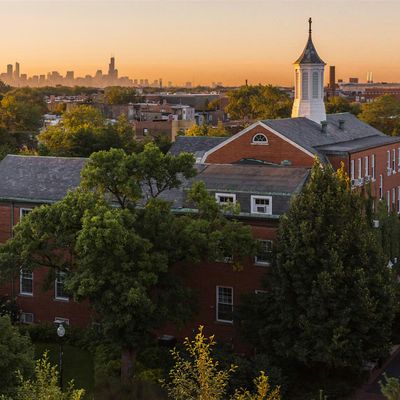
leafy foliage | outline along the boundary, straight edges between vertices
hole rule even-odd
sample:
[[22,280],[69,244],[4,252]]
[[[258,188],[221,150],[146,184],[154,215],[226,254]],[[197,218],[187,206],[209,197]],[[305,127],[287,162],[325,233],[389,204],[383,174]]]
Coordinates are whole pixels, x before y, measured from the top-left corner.
[[[214,360],[211,355],[212,349],[215,344],[213,336],[206,338],[203,333],[203,328],[201,325],[193,341],[186,338],[184,344],[187,355],[182,355],[175,349],[171,352],[174,359],[175,363],[169,374],[170,381],[164,384],[168,391],[169,397],[174,400],[184,400],[188,399],[199,400],[221,400],[226,398],[229,382],[232,375],[236,370],[238,366],[232,364],[226,369],[221,368],[218,361]],[[254,384],[256,388],[256,393],[252,393],[247,390],[242,389],[236,391],[230,400],[280,400],[279,387],[271,391],[268,378],[263,371],[258,378],[254,379]]]
[[82,400],[85,393],[83,389],[74,389],[73,382],[70,382],[66,392],[62,392],[58,380],[58,374],[57,367],[50,364],[47,353],[45,353],[42,359],[41,359],[36,362],[35,373],[35,379],[25,379],[20,373],[18,374],[19,384],[16,393],[12,398],[2,397],[1,400],[46,400],[50,399],[65,400]]
[[391,377],[387,377],[386,373],[384,376],[385,382],[379,381],[381,382],[379,382],[382,394],[384,395],[387,400],[396,400],[400,399],[400,382],[398,378]]
[[391,328],[396,307],[395,294],[395,284],[391,271],[386,267],[387,261],[365,215],[364,200],[360,194],[350,190],[347,177],[342,170],[334,172],[330,166],[321,165],[317,160],[312,170],[311,178],[302,193],[293,200],[287,214],[282,217],[279,229],[276,253],[276,260],[270,292],[266,294],[250,296],[241,310],[246,337],[261,351],[266,351],[282,366],[296,365],[303,370],[312,370],[317,378],[338,370],[360,371],[363,363],[386,355],[390,346]]
[[185,132],[185,136],[209,136],[220,137],[229,136],[229,132],[224,128],[222,121],[218,121],[217,127],[212,127],[206,124],[200,125],[195,124]]
[[366,103],[362,105],[361,112],[358,117],[363,121],[369,124],[388,135],[397,136],[400,134],[400,102],[394,95],[384,95],[377,98],[372,103]]
[[265,86],[259,85],[257,86],[243,86],[235,90],[228,93],[229,102],[225,110],[229,114],[231,119],[272,119],[289,117],[291,112],[292,103],[288,95],[282,92],[279,88],[269,85]]
[[0,394],[8,395],[12,395],[15,391],[18,385],[17,371],[20,371],[20,375],[25,377],[30,375],[33,371],[33,347],[28,336],[20,334],[17,328],[12,325],[8,315],[0,316]]
[[349,100],[343,97],[339,96],[333,96],[335,97],[330,97],[326,103],[326,110],[327,114],[331,114],[349,112],[355,115],[359,114],[361,110],[359,104],[350,102]]
[[143,99],[137,92],[134,88],[115,86],[110,87],[106,87],[104,95],[104,99],[107,104],[114,105],[119,105],[131,103],[139,102]]

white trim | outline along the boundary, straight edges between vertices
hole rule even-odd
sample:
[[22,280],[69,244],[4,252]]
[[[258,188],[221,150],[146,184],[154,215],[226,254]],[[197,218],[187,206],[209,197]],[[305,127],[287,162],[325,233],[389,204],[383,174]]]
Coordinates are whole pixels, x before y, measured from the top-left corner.
[[267,294],[268,292],[267,290],[259,289],[255,289],[255,293],[256,295],[261,294]]
[[236,204],[236,194],[228,193],[215,193],[215,197],[218,204],[224,205],[225,204],[230,204],[228,203],[221,203],[220,201],[220,197],[232,197],[233,199],[233,200],[232,204]]
[[206,158],[213,153],[223,147],[227,144],[230,143],[255,128],[260,126],[282,139],[303,152],[313,158],[315,155],[310,152],[296,143],[286,137],[260,121],[257,121],[248,127],[227,139],[221,143],[206,152],[201,159],[201,163],[206,163]]
[[[267,215],[272,215],[272,196],[253,195],[251,195],[251,212],[252,214]],[[269,212],[263,213],[257,212],[255,207],[254,200],[256,200],[257,199],[268,199],[269,201]]]
[[[266,135],[262,133],[256,133],[253,137],[251,141],[251,144],[254,145],[269,145],[269,141]],[[265,138],[265,141],[255,141],[255,137],[258,137],[256,136],[261,136]]]
[[216,321],[226,323],[233,324],[233,319],[231,320],[223,320],[218,318],[219,310],[219,306],[218,308],[219,302],[219,288],[222,288],[231,289],[232,297],[232,302],[231,304],[232,308],[232,312],[234,303],[233,298],[234,300],[234,291],[233,287],[227,286],[217,285],[216,288]]
[[[20,318],[20,322],[24,324],[33,324],[34,322],[34,314],[29,312],[21,312]],[[28,316],[29,316],[29,318],[25,318]]]
[[[258,255],[255,255],[254,260],[254,265],[257,266],[271,266],[271,262],[269,261],[258,261],[257,256]],[[273,241],[274,240],[268,239],[257,239],[257,242],[269,242],[270,244],[271,250],[269,251],[272,255]],[[260,243],[259,244],[260,246]]]
[[63,324],[70,325],[70,320],[67,318],[59,317],[55,317],[54,322],[54,323],[59,324]]
[[33,208],[29,208],[25,207],[26,208],[20,208],[19,211],[20,211],[19,216],[20,221],[23,217],[23,212],[26,211],[30,212],[34,209]]
[[26,279],[30,279],[32,282],[32,292],[24,292],[22,289],[22,285],[23,273],[23,268],[21,268],[20,271],[20,289],[19,294],[25,296],[33,297],[33,293],[34,279],[33,271],[29,271],[31,274],[32,278],[24,278]]
[[[56,274],[54,286],[54,292],[56,301],[57,300],[65,301],[67,302],[69,301],[69,297],[58,296],[57,284],[58,280],[58,275],[59,277],[61,273],[64,278],[65,278],[66,273],[61,271],[57,271]],[[64,282],[62,282],[63,286],[64,284]],[[61,282],[59,283],[61,284]]]

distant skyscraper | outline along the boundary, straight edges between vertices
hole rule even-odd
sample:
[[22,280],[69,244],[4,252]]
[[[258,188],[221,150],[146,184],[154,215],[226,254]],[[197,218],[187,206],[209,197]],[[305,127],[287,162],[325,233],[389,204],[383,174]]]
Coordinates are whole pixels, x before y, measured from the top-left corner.
[[66,80],[71,81],[75,80],[74,79],[74,71],[67,71],[66,76]]
[[20,65],[17,61],[15,64],[15,69],[14,76],[17,81],[20,77]]
[[12,79],[13,77],[13,66],[12,64],[8,64],[7,67],[7,75],[8,79]]
[[115,69],[115,58],[111,56],[109,65],[108,76],[109,80],[116,80],[118,77],[118,71],[119,70]]

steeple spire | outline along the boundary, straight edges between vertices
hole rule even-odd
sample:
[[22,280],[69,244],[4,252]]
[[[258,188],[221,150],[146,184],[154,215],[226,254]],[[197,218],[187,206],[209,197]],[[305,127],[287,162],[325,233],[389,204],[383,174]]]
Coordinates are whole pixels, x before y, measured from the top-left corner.
[[308,21],[309,25],[309,36],[311,39],[312,29],[312,18],[310,17]]

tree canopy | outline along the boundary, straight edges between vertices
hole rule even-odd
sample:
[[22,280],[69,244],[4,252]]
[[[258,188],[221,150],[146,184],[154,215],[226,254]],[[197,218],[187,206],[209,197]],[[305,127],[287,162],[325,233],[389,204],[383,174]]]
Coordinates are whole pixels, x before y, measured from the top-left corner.
[[365,212],[365,201],[361,194],[350,189],[348,178],[341,169],[335,173],[330,165],[322,165],[316,161],[313,167],[310,180],[301,194],[294,198],[287,214],[282,217],[278,233],[275,265],[273,271],[270,291],[266,294],[249,296],[241,311],[246,336],[259,350],[272,354],[278,365],[300,366],[301,370],[312,370],[316,380],[328,371],[346,370],[359,372],[366,361],[376,360],[386,355],[390,347],[391,329],[397,303],[395,296],[395,280],[379,243]]
[[143,99],[137,92],[134,88],[115,86],[107,87],[104,92],[104,99],[107,104],[114,105],[119,105],[131,103],[139,102]]
[[358,117],[363,121],[369,124],[388,135],[397,136],[400,134],[400,102],[394,95],[384,95],[377,98],[372,102],[363,104],[361,108],[361,112]]
[[31,270],[40,265],[49,267],[52,275],[57,270],[67,271],[66,287],[76,300],[88,299],[96,314],[100,316],[103,329],[106,335],[123,348],[128,360],[133,359],[139,346],[152,336],[154,329],[167,321],[183,322],[193,311],[190,291],[182,285],[178,275],[172,275],[171,268],[178,262],[188,267],[197,261],[221,259],[225,253],[233,254],[237,266],[256,249],[249,228],[226,218],[213,197],[206,192],[203,184],[196,184],[188,195],[193,207],[199,209],[197,213],[180,216],[173,214],[170,203],[162,199],[162,194],[167,190],[178,188],[184,179],[192,178],[195,174],[193,155],[185,153],[175,156],[164,154],[153,144],[149,142],[141,154],[127,154],[121,149],[114,149],[93,154],[82,173],[81,188],[68,194],[63,200],[50,206],[43,206],[35,209],[25,217],[15,229],[13,237],[0,250],[0,271],[17,274],[21,265]]
[[217,127],[213,127],[207,124],[199,125],[196,124],[186,130],[185,135],[186,136],[207,136],[222,137],[229,136],[229,132],[224,128],[222,121],[218,121]]
[[229,102],[225,109],[225,111],[229,114],[231,119],[247,119],[251,120],[256,119],[273,119],[290,117],[291,112],[292,102],[288,95],[282,92],[279,88],[268,85],[267,86],[259,85],[257,86],[243,86],[237,89],[227,93]]
[[361,109],[360,105],[356,103],[351,102],[347,99],[343,97],[339,96],[333,96],[335,97],[330,97],[326,103],[326,110],[327,114],[331,114],[349,112],[355,115],[357,115],[360,113]]
[[134,131],[124,115],[121,115],[115,124],[109,123],[99,110],[91,106],[83,105],[64,113],[62,121],[58,124],[54,126],[50,126],[38,136],[41,153],[56,156],[69,156],[86,157],[96,151],[105,150],[112,148],[123,148],[129,152],[135,150],[138,146],[134,138]]

